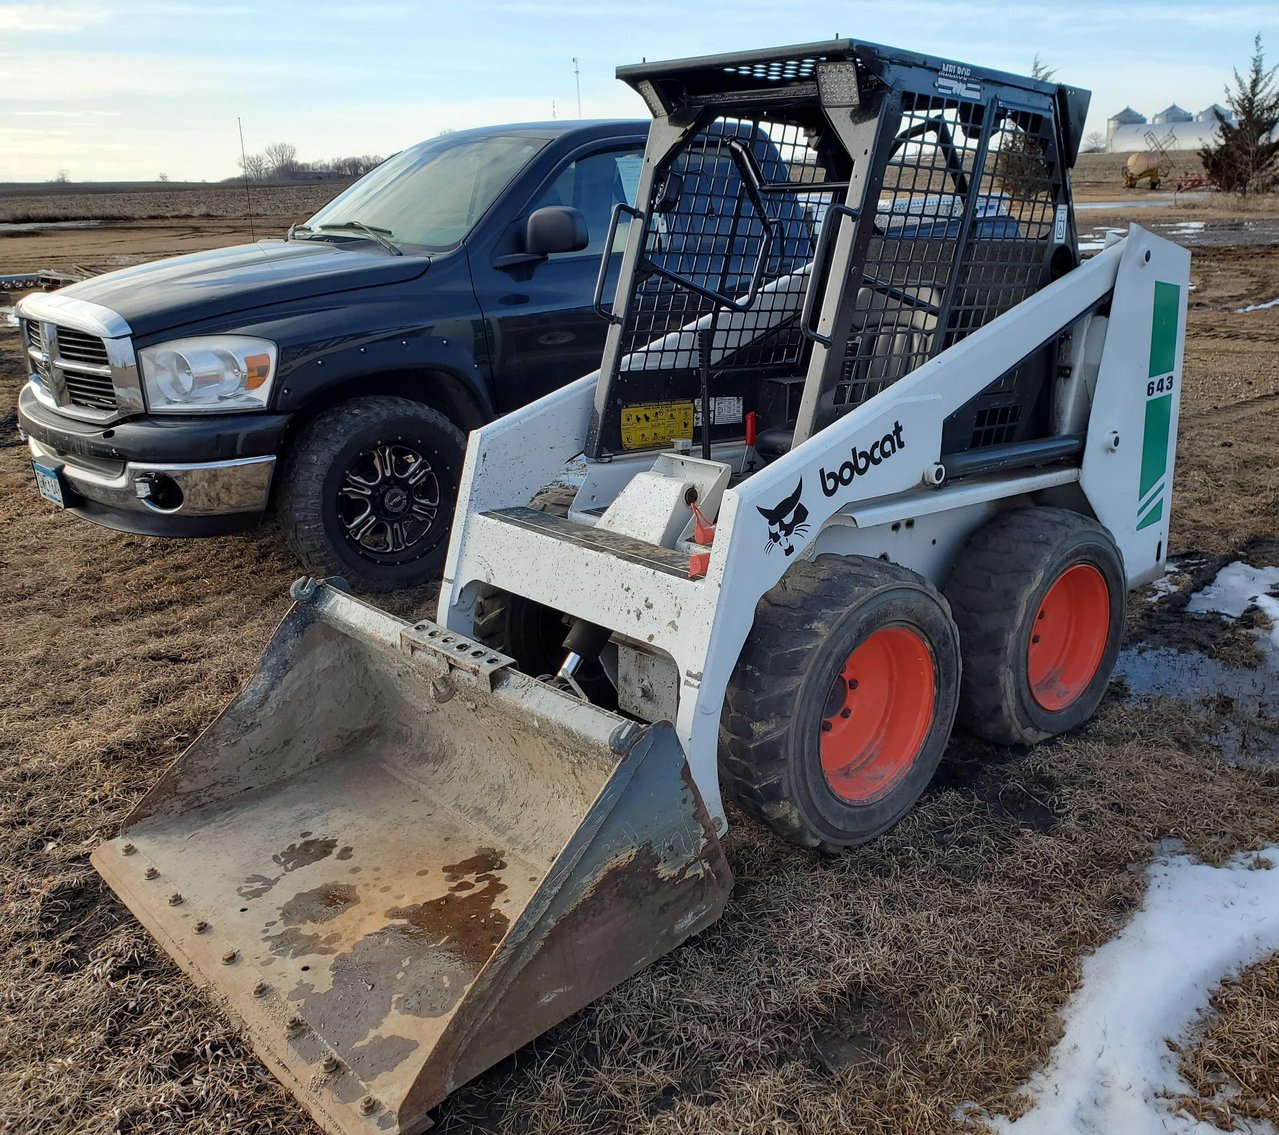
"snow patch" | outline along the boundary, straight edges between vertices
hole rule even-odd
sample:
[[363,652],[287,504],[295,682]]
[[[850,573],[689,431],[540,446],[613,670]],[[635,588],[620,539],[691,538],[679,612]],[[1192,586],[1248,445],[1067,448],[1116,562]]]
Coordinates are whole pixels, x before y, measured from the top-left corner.
[[1250,305],[1233,310],[1234,313],[1239,314],[1247,313],[1272,308],[1279,306],[1279,297],[1265,302]]
[[1234,562],[1222,568],[1211,583],[1192,595],[1186,609],[1192,613],[1215,613],[1236,619],[1250,606],[1257,606],[1270,622],[1271,627],[1267,637],[1271,646],[1279,651],[1279,598],[1267,593],[1279,589],[1279,566],[1256,568],[1242,562]]
[[[1015,1121],[967,1112],[965,1118],[982,1120],[996,1131],[1013,1135],[1217,1135],[1217,1128],[1171,1111],[1168,1096],[1194,1092],[1178,1073],[1176,1054],[1167,1049],[1166,1038],[1181,1038],[1207,1006],[1209,992],[1227,977],[1279,950],[1279,869],[1279,849],[1238,856],[1220,868],[1193,862],[1183,854],[1163,857],[1150,866],[1145,904],[1118,936],[1083,961],[1083,982],[1064,1010],[1065,1031],[1046,1068],[1033,1076],[1024,1090],[1035,1099],[1031,1110]],[[1275,1131],[1269,1124],[1252,1128],[1254,1135]]]
[[0,235],[24,234],[49,229],[78,229],[99,226],[102,222],[98,220],[76,220],[68,221],[0,222]]
[[1112,210],[1116,211],[1132,209],[1167,207],[1174,203],[1172,197],[1141,200],[1111,201],[1081,203],[1077,201],[1074,205],[1076,212],[1089,211]]
[[1170,559],[1165,564],[1164,575],[1147,586],[1147,602],[1153,603],[1158,601],[1165,596],[1177,593],[1182,589],[1183,584],[1182,580],[1187,566],[1187,562]]
[[1113,232],[1122,235],[1126,233],[1126,229],[1102,227],[1104,228],[1095,228],[1081,235],[1077,245],[1080,252],[1098,252],[1104,249],[1108,234]]

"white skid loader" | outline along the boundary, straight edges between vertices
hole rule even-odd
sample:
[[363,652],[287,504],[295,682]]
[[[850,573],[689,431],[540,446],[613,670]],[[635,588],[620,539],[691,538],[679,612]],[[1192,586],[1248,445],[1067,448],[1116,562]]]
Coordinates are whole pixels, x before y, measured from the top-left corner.
[[623,68],[654,114],[636,206],[618,205],[612,224],[627,227],[619,282],[600,371],[472,434],[436,622],[404,623],[346,594],[340,583],[307,581],[246,689],[150,792],[94,864],[170,953],[245,1022],[258,1052],[329,1132],[420,1131],[446,1094],[718,918],[732,883],[720,845],[726,788],[742,810],[798,844],[834,852],[878,835],[903,816],[930,780],[955,722],[996,743],[1033,743],[1080,725],[1100,703],[1119,649],[1126,590],[1161,573],[1167,543],[1189,256],[1139,227],[1079,264],[1069,183],[1088,97],[1073,89],[848,41]]

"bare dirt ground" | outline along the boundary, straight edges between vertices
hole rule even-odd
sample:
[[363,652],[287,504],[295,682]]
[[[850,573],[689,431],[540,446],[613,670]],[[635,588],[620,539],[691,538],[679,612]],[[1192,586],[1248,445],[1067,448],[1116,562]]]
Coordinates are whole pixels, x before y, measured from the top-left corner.
[[[835,859],[784,845],[743,819],[734,823],[727,848],[738,881],[726,916],[712,928],[454,1095],[435,1116],[445,1132],[930,1133],[970,1130],[956,1115],[964,1101],[1015,1114],[1025,1105],[1015,1092],[1059,1036],[1056,1014],[1078,981],[1080,956],[1111,937],[1140,899],[1154,840],[1175,839],[1209,860],[1279,841],[1279,768],[1229,764],[1217,750],[1221,721],[1210,707],[1130,699],[1120,683],[1086,730],[1032,750],[998,749],[957,736],[935,782],[911,817],[882,840]],[[245,679],[283,609],[294,570],[271,533],[194,543],[123,536],[60,515],[39,502],[10,416],[0,429],[0,600],[6,621],[0,680],[0,1131],[31,1133],[298,1133],[316,1130],[212,1005],[189,984],[92,873],[87,854]],[[1232,558],[1279,563],[1279,376],[1274,365],[1279,307],[1237,315],[1233,309],[1279,297],[1279,247],[1224,245],[1197,254],[1188,335],[1172,549],[1195,584]],[[1180,1105],[1229,1126],[1237,1115],[1276,1115],[1274,962],[1218,992],[1219,1015],[1183,1057],[1195,1094]],[[140,258],[239,240],[236,221],[137,229],[98,228],[0,237],[0,266],[58,266],[116,255]],[[1234,666],[1257,662],[1215,619],[1184,614],[1184,595],[1133,603],[1130,638],[1214,650]],[[0,420],[23,379],[16,335],[0,326]],[[1224,1082],[1247,1083],[1247,1105],[1223,1103]],[[399,611],[431,610],[427,592],[396,598]]]
[[53,267],[66,270],[79,266],[95,271],[109,270],[160,257],[247,242],[251,233],[258,238],[283,235],[292,222],[304,220],[344,188],[345,182],[327,181],[299,186],[254,186],[251,190],[253,225],[247,219],[244,185],[224,185],[177,188],[157,184],[141,189],[111,189],[101,192],[72,192],[74,185],[57,194],[31,192],[27,187],[0,187],[0,276]]

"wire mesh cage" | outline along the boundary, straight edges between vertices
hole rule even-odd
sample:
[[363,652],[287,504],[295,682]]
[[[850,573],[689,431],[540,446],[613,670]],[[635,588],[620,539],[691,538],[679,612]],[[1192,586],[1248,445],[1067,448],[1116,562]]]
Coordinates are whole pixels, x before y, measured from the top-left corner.
[[677,368],[690,366],[689,352],[696,350],[697,322],[706,318],[710,332],[718,332],[717,369],[765,366],[800,367],[806,342],[796,326],[816,237],[816,224],[833,193],[822,186],[830,179],[809,141],[809,132],[799,125],[765,119],[718,118],[692,136],[667,167],[655,192],[643,244],[643,267],[638,274],[623,336],[629,368]]
[[[758,409],[762,425],[795,434],[803,378],[808,384],[803,437],[856,408],[1022,301],[1077,261],[1054,101],[1049,92],[996,81],[956,84],[916,61],[895,69],[858,47],[851,61],[833,64],[817,54],[755,58],[682,72],[668,80],[667,95],[697,126],[661,157],[641,219],[643,228],[609,380],[614,406],[647,398],[699,398],[731,394],[734,417],[713,420],[716,438],[740,434],[744,410]],[[947,422],[943,450],[1001,445],[1047,429],[1044,389],[1056,346],[1051,345],[1001,377]],[[851,213],[856,226],[837,280],[821,234]],[[827,337],[806,325],[805,307],[836,329]],[[606,425],[597,434],[607,448],[620,440]],[[866,141],[851,147],[850,123]],[[825,293],[839,291],[834,308]]]

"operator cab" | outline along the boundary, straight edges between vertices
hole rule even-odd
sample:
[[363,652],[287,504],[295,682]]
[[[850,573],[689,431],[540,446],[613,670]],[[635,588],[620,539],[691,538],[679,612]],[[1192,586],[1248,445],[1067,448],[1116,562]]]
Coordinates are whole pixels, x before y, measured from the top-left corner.
[[[631,286],[601,312],[611,323],[586,457],[603,462],[659,452],[681,438],[745,475],[843,416],[1078,264],[1068,173],[1078,142],[1063,137],[1056,103],[1070,107],[1074,93],[1055,84],[993,73],[959,83],[929,57],[840,41],[795,50],[795,56],[717,66],[714,58],[620,69],[656,113],[647,156],[651,172],[632,216],[631,247],[620,278]],[[942,452],[965,457],[966,469],[982,465],[976,453],[1051,437],[1049,392],[1060,345],[1054,341],[992,384],[946,421]],[[829,278],[836,260],[848,267],[838,282]]]

